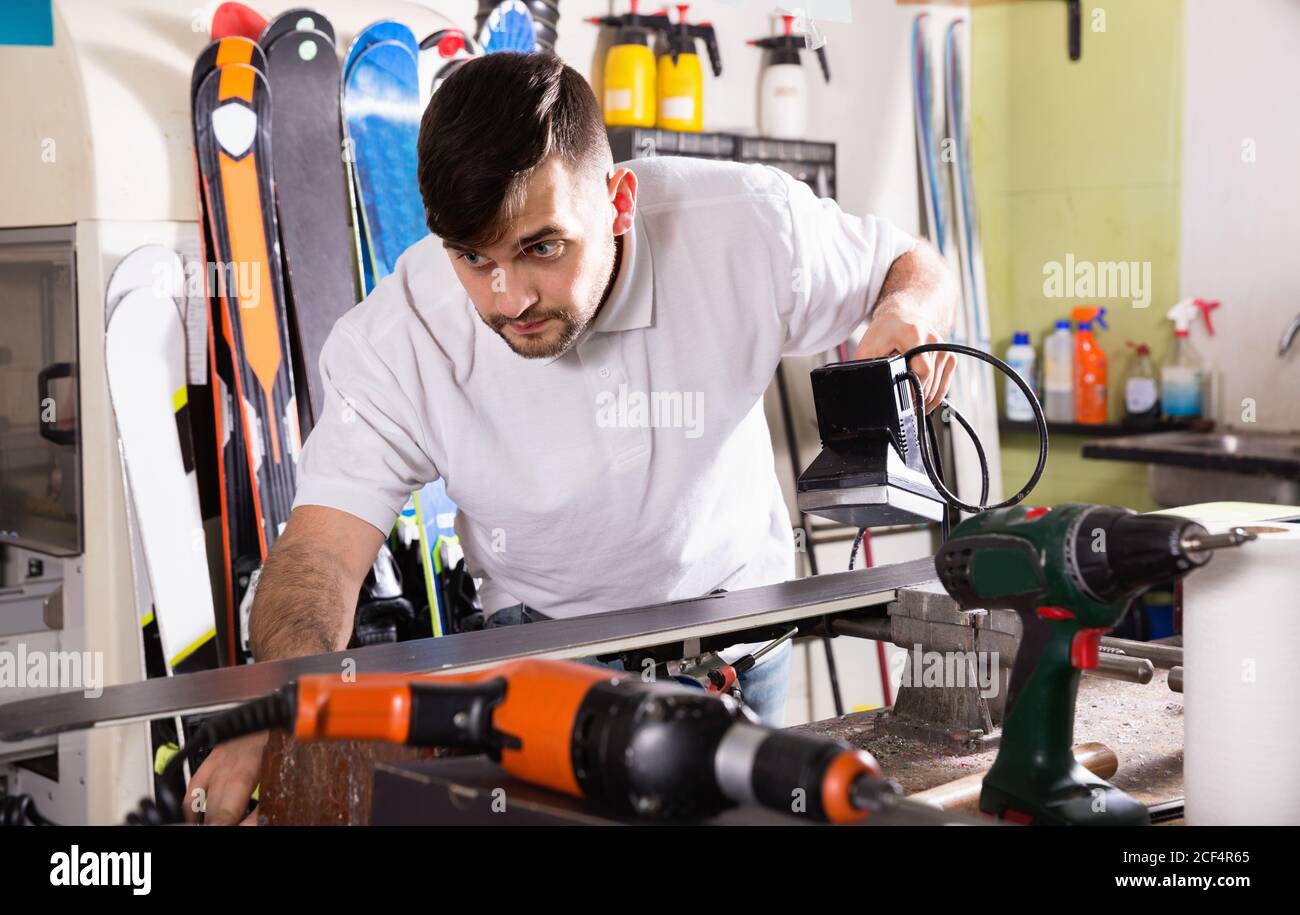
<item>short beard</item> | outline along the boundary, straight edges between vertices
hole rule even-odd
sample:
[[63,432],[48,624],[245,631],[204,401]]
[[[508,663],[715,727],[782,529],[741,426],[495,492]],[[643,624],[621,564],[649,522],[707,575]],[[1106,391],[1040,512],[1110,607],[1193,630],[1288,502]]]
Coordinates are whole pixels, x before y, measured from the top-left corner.
[[[484,321],[506,344],[515,354],[528,359],[556,359],[569,350],[593,322],[610,294],[616,278],[615,266],[622,241],[611,236],[606,251],[604,273],[608,278],[602,289],[576,315],[572,311],[535,306],[516,318],[510,319],[498,314]],[[561,325],[558,335],[548,330],[544,339],[537,339],[535,334],[512,339],[506,333],[505,327],[511,323],[534,323],[552,318]]]
[[498,314],[485,323],[497,334],[515,354],[528,359],[546,359],[560,356],[570,348],[590,323],[590,319],[580,321],[569,311],[532,308],[512,322],[529,323],[552,319],[560,323],[561,327],[557,335],[548,330],[542,340],[536,334],[513,338],[507,335],[505,328],[512,320]]

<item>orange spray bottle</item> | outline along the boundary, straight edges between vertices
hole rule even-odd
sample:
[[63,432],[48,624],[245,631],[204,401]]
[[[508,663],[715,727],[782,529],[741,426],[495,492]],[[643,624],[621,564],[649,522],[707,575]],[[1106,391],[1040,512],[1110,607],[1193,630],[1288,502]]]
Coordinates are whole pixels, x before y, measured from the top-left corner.
[[1103,331],[1107,329],[1104,318],[1105,308],[1094,306],[1085,306],[1072,309],[1072,317],[1078,326],[1075,337],[1074,374],[1075,422],[1081,424],[1106,424],[1108,417],[1108,396],[1107,357],[1093,333],[1094,320]]

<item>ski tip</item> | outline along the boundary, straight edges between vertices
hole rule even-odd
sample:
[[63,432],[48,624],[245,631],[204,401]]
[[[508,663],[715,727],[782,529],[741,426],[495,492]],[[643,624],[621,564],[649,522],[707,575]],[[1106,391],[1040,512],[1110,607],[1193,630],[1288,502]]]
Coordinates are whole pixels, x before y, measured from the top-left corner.
[[365,26],[357,33],[348,46],[345,55],[343,67],[344,83],[352,67],[366,49],[372,45],[386,41],[393,41],[407,46],[413,56],[418,56],[419,46],[411,29],[403,23],[390,19],[379,19]]
[[267,51],[279,38],[296,31],[308,31],[317,32],[327,36],[332,45],[336,40],[334,28],[330,20],[318,11],[307,7],[295,7],[278,14],[268,21],[258,39],[258,43]]
[[204,79],[213,71],[231,63],[248,65],[262,73],[267,74],[267,63],[265,54],[256,42],[243,36],[228,36],[212,41],[199,55],[192,70],[190,94],[192,106]]
[[210,34],[213,39],[217,39],[234,36],[240,36],[256,42],[266,27],[267,21],[263,15],[247,5],[237,2],[221,2],[214,11],[211,19]]

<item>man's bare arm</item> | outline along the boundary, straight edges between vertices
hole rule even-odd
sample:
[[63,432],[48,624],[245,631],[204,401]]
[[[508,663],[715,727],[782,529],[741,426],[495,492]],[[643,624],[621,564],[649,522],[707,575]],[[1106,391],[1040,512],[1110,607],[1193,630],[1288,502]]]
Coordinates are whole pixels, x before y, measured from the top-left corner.
[[[913,250],[895,260],[886,276],[868,328],[854,355],[855,359],[879,357],[902,352],[924,343],[941,342],[951,333],[961,295],[958,279],[939,252],[928,242],[919,239]],[[921,380],[928,410],[933,410],[947,393],[955,363],[951,353],[931,353],[916,357],[910,364]]]
[[369,523],[344,512],[323,506],[296,507],[264,565],[251,611],[250,632],[254,657],[260,661],[342,650],[349,641],[359,590],[385,536]]

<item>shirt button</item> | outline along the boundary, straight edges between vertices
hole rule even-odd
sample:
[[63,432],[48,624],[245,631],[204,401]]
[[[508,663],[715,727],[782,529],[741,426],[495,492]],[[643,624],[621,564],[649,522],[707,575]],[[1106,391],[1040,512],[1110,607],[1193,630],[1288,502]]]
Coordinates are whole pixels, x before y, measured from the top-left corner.
[[611,373],[610,369],[607,367],[601,367],[598,371],[599,378],[606,379],[610,377]]

